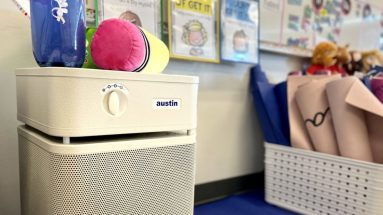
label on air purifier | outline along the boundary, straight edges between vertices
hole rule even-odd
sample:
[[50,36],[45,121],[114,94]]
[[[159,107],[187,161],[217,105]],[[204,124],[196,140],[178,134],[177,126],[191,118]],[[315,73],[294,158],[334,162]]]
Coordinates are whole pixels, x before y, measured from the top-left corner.
[[153,99],[152,104],[153,109],[172,109],[170,110],[180,109],[181,107],[181,99]]

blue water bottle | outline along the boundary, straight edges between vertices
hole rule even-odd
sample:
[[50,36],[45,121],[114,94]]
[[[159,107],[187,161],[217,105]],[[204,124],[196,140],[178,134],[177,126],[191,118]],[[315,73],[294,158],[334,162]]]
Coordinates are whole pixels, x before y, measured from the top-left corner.
[[31,29],[32,33],[33,53],[36,61],[40,66],[45,67],[55,66],[60,67],[81,67],[85,58],[85,27],[85,5],[84,0],[30,0]]

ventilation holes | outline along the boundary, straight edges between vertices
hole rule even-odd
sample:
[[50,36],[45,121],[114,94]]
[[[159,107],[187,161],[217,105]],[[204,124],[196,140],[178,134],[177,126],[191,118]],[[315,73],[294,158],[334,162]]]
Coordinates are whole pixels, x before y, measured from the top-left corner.
[[[367,202],[371,197],[367,190],[369,190],[368,183],[371,180],[367,174],[372,175],[372,170],[365,170],[364,167],[355,167],[350,164],[322,159],[320,156],[316,157],[306,157],[290,152],[284,152],[286,158],[290,155],[289,160],[284,160],[284,164],[278,166],[278,170],[276,174],[269,170],[272,174],[267,179],[278,183],[272,186],[279,190],[283,190],[282,194],[275,193],[275,197],[282,195],[281,201],[273,197],[273,201],[279,201],[281,205],[290,206],[294,208],[298,208],[305,214],[346,214],[350,215],[365,214],[366,211],[362,212],[363,207],[367,207]],[[272,168],[272,165],[268,165],[267,168]],[[277,180],[272,177],[277,175]],[[279,180],[281,178],[288,180]],[[363,189],[363,193],[359,192]]]
[[[20,147],[21,189],[24,194],[29,187],[28,197],[24,198],[22,202],[24,210],[33,211],[37,214],[47,214],[38,209],[48,208],[50,214],[124,214],[128,211],[132,214],[193,214],[194,166],[194,145],[171,146],[147,149],[140,149],[107,153],[101,153],[85,155],[68,155],[50,154],[33,144],[22,144]],[[26,170],[28,163],[33,162],[35,168],[29,168],[30,174]],[[37,194],[39,198],[32,198]]]

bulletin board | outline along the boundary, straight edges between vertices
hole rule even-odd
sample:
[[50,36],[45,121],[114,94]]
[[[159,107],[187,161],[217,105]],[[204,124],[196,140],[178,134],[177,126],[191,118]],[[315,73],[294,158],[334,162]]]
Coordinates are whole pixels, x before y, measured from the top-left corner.
[[261,0],[261,17],[260,48],[264,50],[272,51],[300,56],[311,56],[312,50],[316,44],[322,41],[331,41],[341,45],[349,44],[351,50],[365,50],[378,49],[383,50],[383,7],[382,0]]

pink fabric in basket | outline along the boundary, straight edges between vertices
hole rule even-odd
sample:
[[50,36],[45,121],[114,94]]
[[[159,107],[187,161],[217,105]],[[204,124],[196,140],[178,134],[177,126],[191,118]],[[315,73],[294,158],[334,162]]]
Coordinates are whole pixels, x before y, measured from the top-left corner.
[[91,45],[91,52],[94,63],[99,67],[103,69],[116,70],[133,71],[141,65],[145,58],[145,40],[139,28],[133,24],[131,22],[119,19],[108,19],[101,23],[94,35]]

